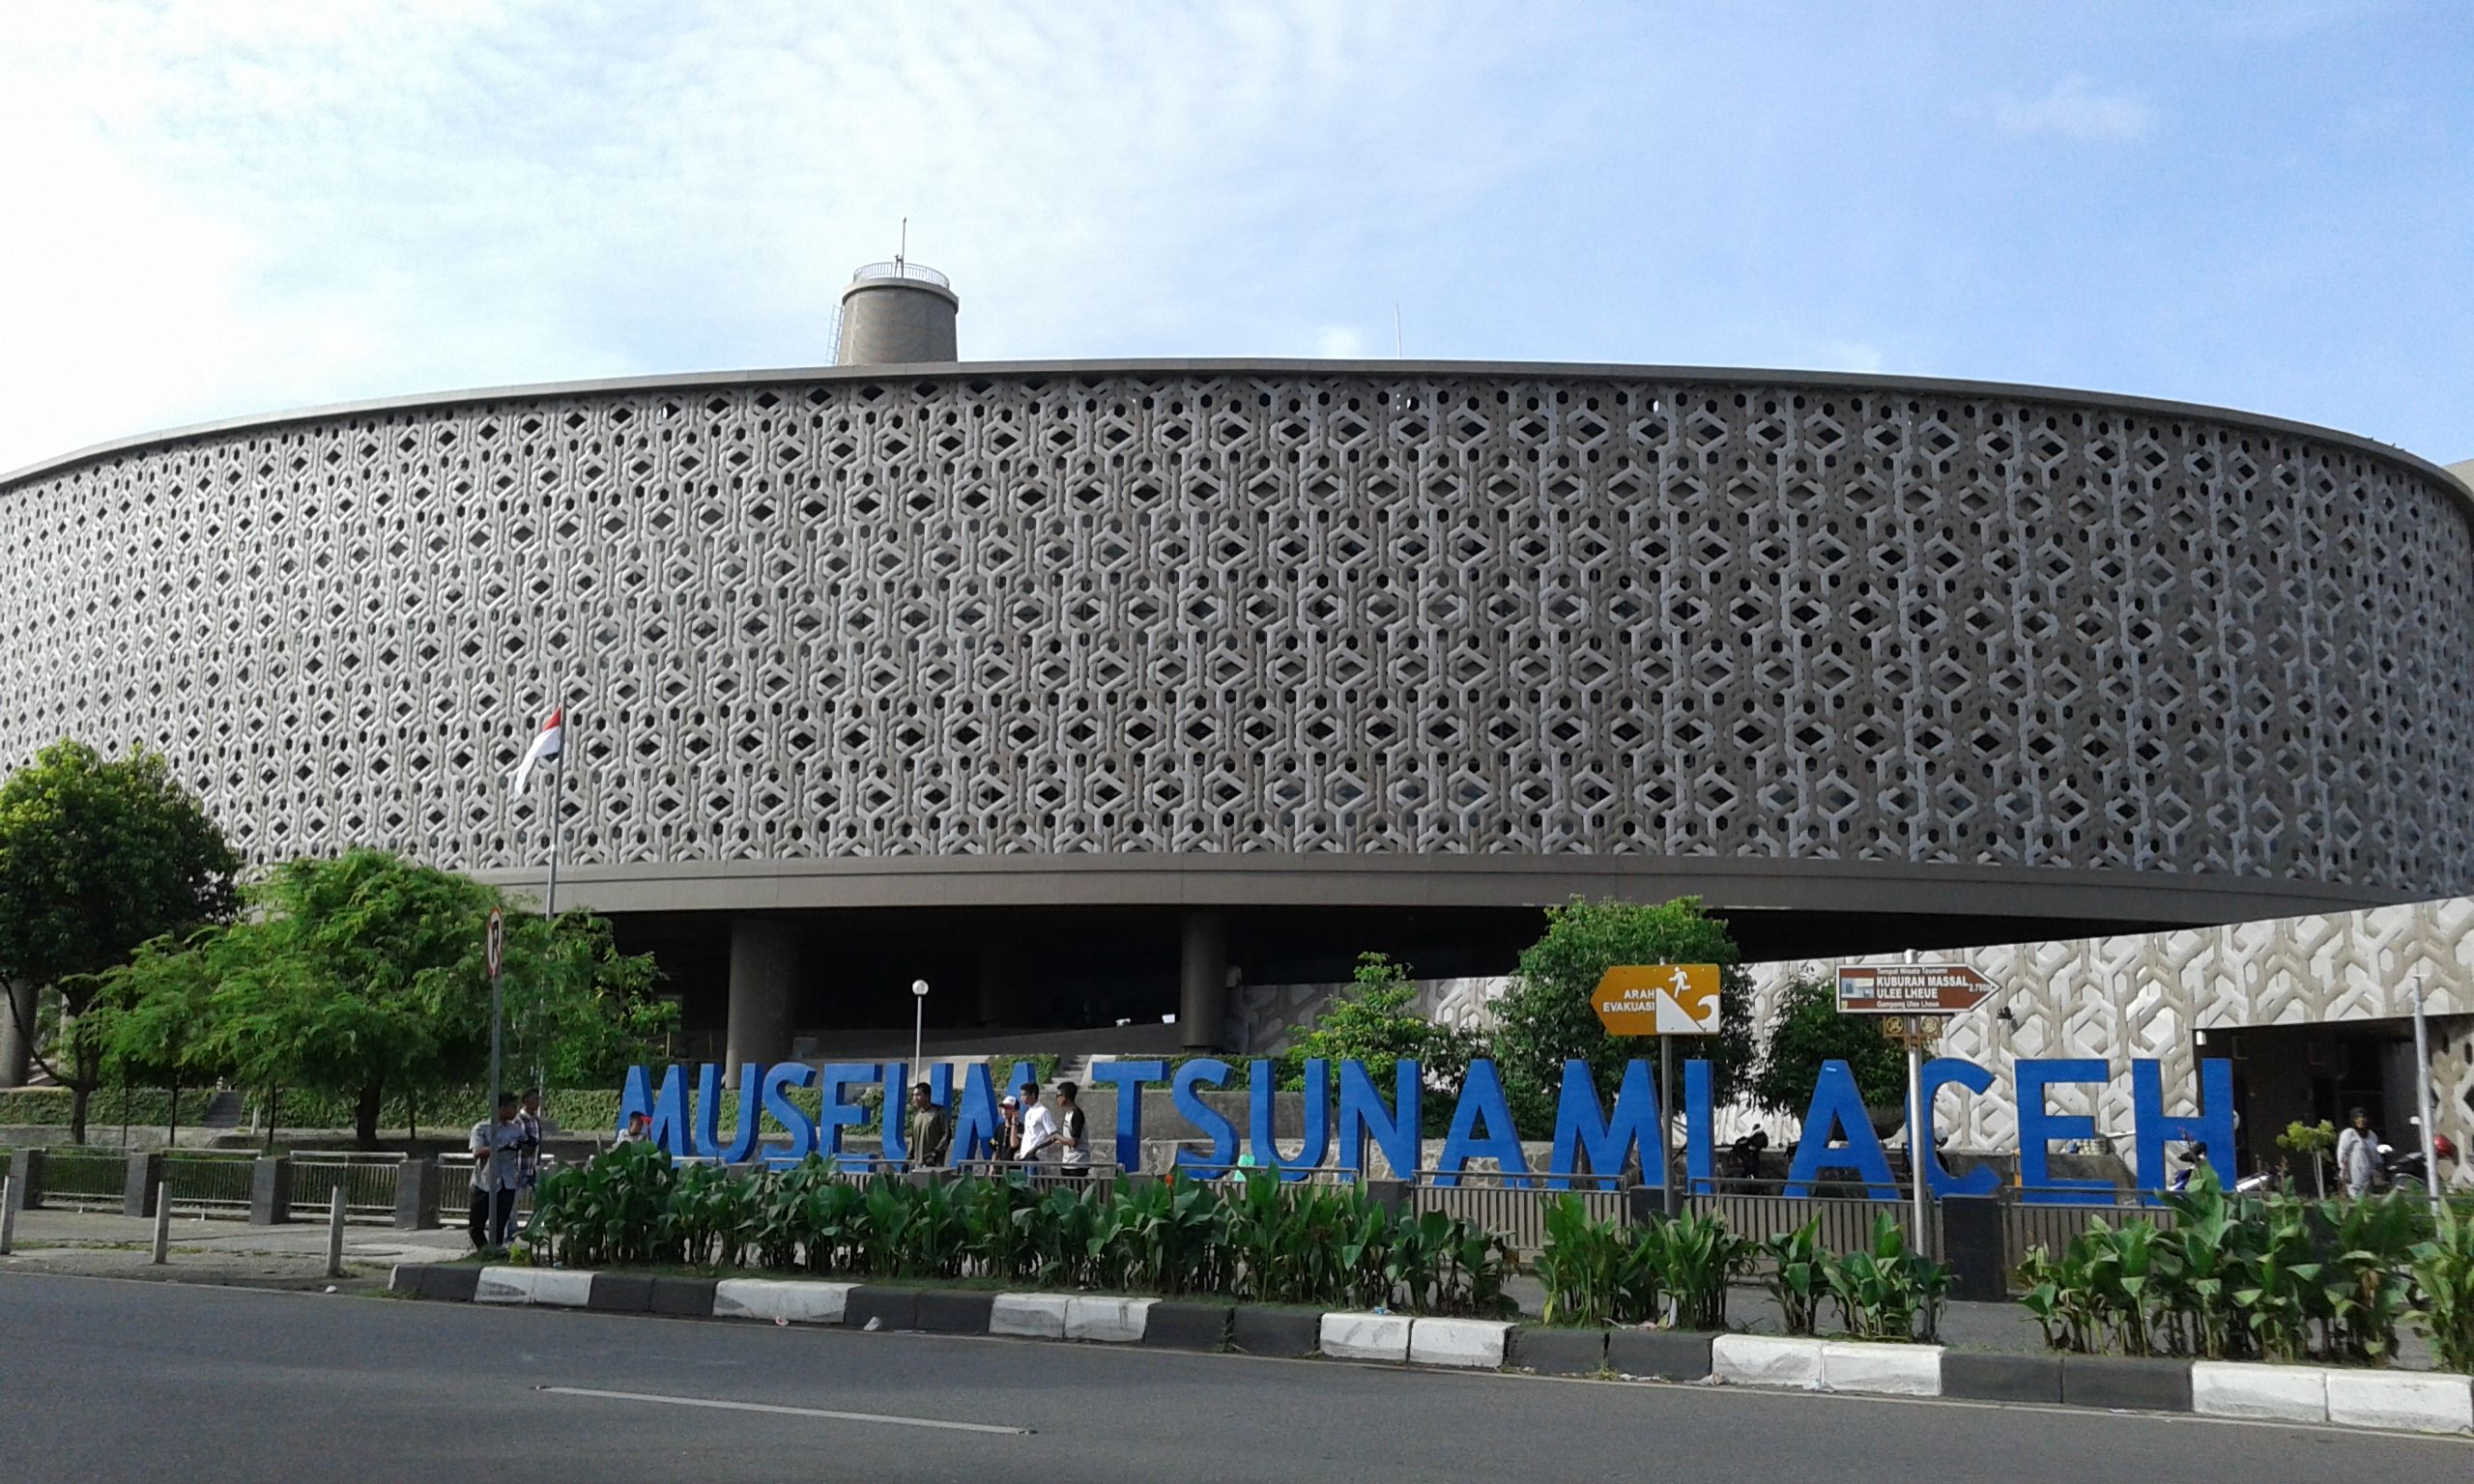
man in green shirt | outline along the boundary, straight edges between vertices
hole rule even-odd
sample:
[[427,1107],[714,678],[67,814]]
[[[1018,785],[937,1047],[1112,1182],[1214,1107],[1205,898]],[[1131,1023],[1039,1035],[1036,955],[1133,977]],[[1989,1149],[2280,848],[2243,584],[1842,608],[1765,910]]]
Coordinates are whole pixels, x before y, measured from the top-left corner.
[[943,1168],[947,1162],[950,1143],[950,1125],[943,1109],[934,1102],[929,1082],[922,1081],[913,1085],[910,1098],[907,1147],[910,1168],[914,1170]]

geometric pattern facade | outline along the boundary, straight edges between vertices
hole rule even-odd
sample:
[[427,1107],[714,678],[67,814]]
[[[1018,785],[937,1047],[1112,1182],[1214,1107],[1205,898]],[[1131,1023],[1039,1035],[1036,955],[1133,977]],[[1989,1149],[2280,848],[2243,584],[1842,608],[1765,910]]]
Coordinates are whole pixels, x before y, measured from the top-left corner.
[[1856,860],[2134,870],[2324,883],[2402,896],[2474,890],[2474,549],[2460,497],[2413,463],[2283,425],[2008,387],[1405,364],[1382,370],[1086,366],[575,388],[341,412],[173,438],[43,468],[0,487],[0,768],[60,736],[161,749],[253,860],[380,843],[467,870],[534,866],[544,790],[510,805],[502,777],[554,701],[570,705],[569,864],[1177,852],[1513,853]]
[[[2101,938],[2026,943],[1932,953],[1931,960],[1970,962],[1999,986],[1978,1009],[1945,1018],[1936,1053],[1971,1059],[1994,1073],[1994,1084],[1984,1095],[1942,1094],[1937,1127],[1957,1149],[2016,1150],[2018,1129],[2013,1062],[2020,1057],[2089,1057],[2107,1060],[2114,1075],[2103,1086],[2057,1085],[2048,1094],[2054,1112],[2094,1116],[2098,1129],[2116,1134],[2134,1127],[2129,1061],[2159,1059],[2169,1114],[2196,1112],[2196,1032],[2259,1026],[2374,1020],[2404,1022],[2411,1014],[2410,987],[2421,976],[2431,1026],[2434,1128],[2462,1150],[2474,1150],[2474,898],[2460,897],[2366,910]],[[1231,1004],[1230,1045],[1244,1054],[1272,1055],[1287,1048],[1290,1027],[1318,1013],[1339,985],[1245,985]],[[1494,978],[1422,982],[1420,1009],[1439,1023],[1482,1026],[1509,980]],[[1829,979],[1839,964],[1897,962],[1897,954],[1748,965],[1754,984],[1754,1026],[1766,1036],[1784,985],[1803,973]],[[1723,1130],[1740,1122],[1797,1123],[1738,1108],[1719,1120]],[[2401,1148],[2412,1143],[2409,1129],[2388,1131]]]
[[[2115,1078],[2101,1088],[2056,1087],[2050,1103],[2057,1112],[2093,1114],[2101,1131],[2127,1130],[2134,1123],[2127,1062],[2143,1057],[2161,1060],[2170,1111],[2190,1111],[2197,1083],[2195,1033],[2243,1027],[2410,1018],[2413,980],[2422,975],[2432,1035],[2435,1128],[2464,1151],[2474,1146],[2474,898],[2461,897],[2365,910],[2100,938],[2009,945],[1932,954],[1936,961],[1965,960],[2003,987],[1975,1011],[1946,1019],[1940,1050],[1977,1061],[1995,1072],[1996,1086],[1986,1098],[1944,1097],[1943,1127],[1972,1147],[2015,1147],[2018,1121],[2009,1062],[2020,1057],[2102,1057],[2113,1064]],[[1766,1025],[1774,994],[1800,968],[1830,976],[1839,962],[1896,962],[1894,955],[1761,966],[1756,1014]],[[2391,1129],[2401,1147],[2411,1142],[2405,1129]]]

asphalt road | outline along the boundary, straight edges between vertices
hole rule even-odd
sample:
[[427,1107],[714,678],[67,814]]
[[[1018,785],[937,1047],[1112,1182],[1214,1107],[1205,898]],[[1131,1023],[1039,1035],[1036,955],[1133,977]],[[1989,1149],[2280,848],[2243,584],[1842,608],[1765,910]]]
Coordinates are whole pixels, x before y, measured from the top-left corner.
[[1745,1479],[1935,1481],[2265,1481],[2464,1478],[2474,1473],[2474,1443],[2178,1418],[1481,1376],[1042,1343],[802,1329],[0,1273],[0,1480],[273,1480],[757,1481],[1242,1481]]

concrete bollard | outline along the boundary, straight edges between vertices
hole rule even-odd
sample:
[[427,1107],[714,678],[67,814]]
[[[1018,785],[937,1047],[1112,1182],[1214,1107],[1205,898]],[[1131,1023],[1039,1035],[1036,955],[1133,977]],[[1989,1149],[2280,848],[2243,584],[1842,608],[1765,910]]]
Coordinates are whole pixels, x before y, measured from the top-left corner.
[[407,1158],[399,1168],[393,1226],[397,1231],[424,1231],[437,1229],[440,1224],[441,1177],[438,1161],[434,1158]]
[[345,1193],[340,1184],[331,1191],[328,1224],[328,1277],[338,1278],[344,1276],[343,1256],[345,1214]]
[[1997,1302],[2007,1299],[2009,1269],[2000,1201],[1988,1198],[1951,1197],[1941,1202],[1944,1260],[1950,1268],[1953,1279],[1949,1297],[1955,1299]]
[[159,1151],[128,1154],[124,1194],[124,1216],[141,1218],[156,1214],[152,1202],[164,1181],[164,1156]]
[[261,1226],[287,1223],[291,1218],[290,1211],[292,1173],[289,1157],[280,1156],[262,1156],[253,1162],[250,1206],[248,1220],[250,1225]]
[[0,1177],[0,1256],[10,1255],[13,1250],[15,1220],[23,1189],[22,1183],[14,1177]]
[[170,1213],[167,1183],[158,1183],[154,1193],[154,1224],[152,1261],[155,1266],[166,1266],[168,1262]]
[[12,1175],[23,1188],[17,1198],[19,1210],[43,1209],[43,1174],[45,1167],[46,1153],[40,1149],[20,1149],[13,1153]]

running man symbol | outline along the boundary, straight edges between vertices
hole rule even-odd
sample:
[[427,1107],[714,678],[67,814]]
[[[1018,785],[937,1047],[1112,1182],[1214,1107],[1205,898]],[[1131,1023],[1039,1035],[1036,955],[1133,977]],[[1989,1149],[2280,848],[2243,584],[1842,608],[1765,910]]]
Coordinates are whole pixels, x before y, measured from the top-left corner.
[[1715,1033],[1719,1024],[1721,971],[1715,964],[1614,965],[1603,974],[1591,1002],[1609,1032],[1615,1035],[1704,1035]]

